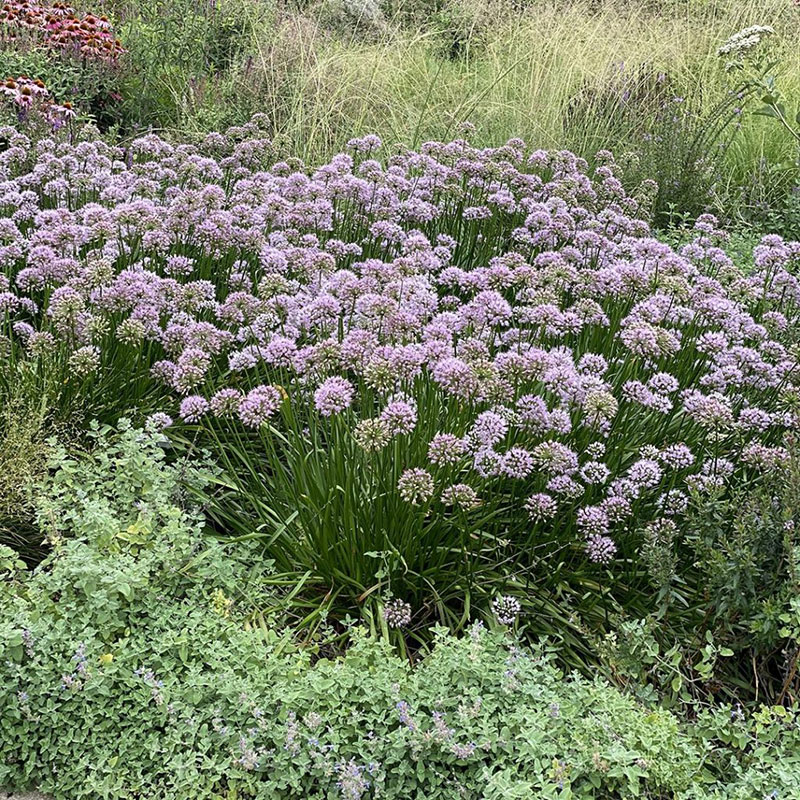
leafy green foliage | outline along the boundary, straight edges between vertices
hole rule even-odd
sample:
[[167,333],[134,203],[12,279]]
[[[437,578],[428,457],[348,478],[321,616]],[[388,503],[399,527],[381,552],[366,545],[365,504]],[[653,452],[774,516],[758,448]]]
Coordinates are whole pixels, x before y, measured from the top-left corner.
[[295,650],[290,636],[271,626],[247,625],[262,580],[256,576],[245,594],[240,552],[203,536],[184,509],[173,503],[178,474],[159,457],[159,439],[123,426],[119,438],[98,431],[102,444],[90,455],[76,460],[61,455],[43,501],[44,518],[60,515],[57,529],[65,536],[48,560],[30,577],[8,548],[0,552],[0,783],[20,787],[36,785],[57,799],[146,797],[161,798],[402,798],[612,798],[633,797],[701,799],[753,797],[753,792],[796,790],[796,717],[782,708],[765,709],[748,718],[727,708],[705,713],[697,726],[684,726],[671,713],[644,706],[600,681],[560,674],[543,647],[527,651],[479,625],[459,639],[439,630],[433,648],[413,667],[393,654],[387,644],[361,633],[343,657],[311,663],[308,652]]

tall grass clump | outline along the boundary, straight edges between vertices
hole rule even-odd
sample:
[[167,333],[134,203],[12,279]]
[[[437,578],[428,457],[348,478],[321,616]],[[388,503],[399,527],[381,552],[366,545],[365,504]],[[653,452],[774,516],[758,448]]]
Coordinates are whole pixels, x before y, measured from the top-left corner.
[[[791,45],[799,15],[793,0],[761,0],[757,5],[729,2],[653,4],[566,2],[524,3],[493,0],[442,0],[414,3],[325,2],[284,5],[227,0],[211,5],[186,1],[178,4],[141,3],[119,6],[120,31],[129,53],[129,122],[143,124],[195,132],[244,122],[256,110],[268,114],[272,135],[284,152],[317,162],[328,158],[352,137],[378,131],[389,144],[417,145],[427,139],[448,140],[465,118],[476,124],[475,143],[489,146],[517,135],[543,148],[566,147],[588,158],[598,149],[638,149],[642,142],[631,134],[631,116],[647,126],[651,110],[632,107],[605,107],[586,125],[576,125],[570,112],[588,96],[609,90],[609,78],[622,64],[627,75],[640,69],[667,76],[672,97],[684,97],[693,117],[704,119],[725,99],[731,87],[718,62],[716,50],[732,33],[753,24],[775,25],[789,86],[794,91],[800,82],[800,62]],[[724,158],[718,193],[728,200],[727,186],[743,185],[761,158],[777,165],[791,149],[791,142],[766,123],[748,118]],[[664,168],[673,153],[650,146]]]
[[262,116],[249,125],[206,137],[199,146],[171,145],[153,134],[136,139],[126,152],[97,141],[32,143],[16,132],[2,155],[4,363],[0,381],[8,392],[25,373],[30,396],[50,396],[57,415],[113,420],[128,410],[169,433],[178,453],[211,452],[220,470],[202,501],[217,535],[257,541],[295,591],[296,611],[307,623],[360,611],[377,626],[419,628],[433,618],[458,626],[474,606],[492,607],[500,622],[522,624],[582,648],[587,630],[603,631],[612,613],[647,614],[656,607],[663,620],[696,621],[706,607],[688,522],[693,511],[786,470],[798,407],[795,329],[800,287],[794,273],[800,246],[770,235],[755,248],[751,270],[745,275],[724,252],[725,235],[710,216],[698,220],[693,241],[677,250],[653,238],[645,220],[655,187],[645,181],[634,196],[625,193],[610,153],[599,153],[595,171],[569,152],[534,150],[517,138],[496,149],[475,148],[464,139],[430,142],[380,161],[378,137],[353,138],[346,152],[315,168],[273,159]]

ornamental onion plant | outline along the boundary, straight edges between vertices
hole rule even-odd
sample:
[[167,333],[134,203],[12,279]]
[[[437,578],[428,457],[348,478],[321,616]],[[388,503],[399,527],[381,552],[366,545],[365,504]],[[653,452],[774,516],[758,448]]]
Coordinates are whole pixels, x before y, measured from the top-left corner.
[[494,149],[476,149],[465,139],[430,143],[379,159],[380,139],[365,135],[321,167],[274,159],[258,116],[249,125],[208,136],[197,145],[173,145],[151,133],[122,150],[95,140],[33,143],[10,128],[0,160],[0,254],[4,384],[44,394],[63,417],[81,412],[108,421],[132,412],[169,435],[177,454],[209,452],[216,464],[215,490],[202,498],[210,525],[218,535],[257,538],[290,587],[300,615],[408,604],[411,628],[436,618],[455,625],[499,594],[520,600],[522,625],[579,642],[617,609],[688,613],[694,603],[692,561],[684,520],[688,509],[782,470],[797,419],[798,244],[768,235],[755,250],[753,271],[745,275],[724,252],[725,235],[709,215],[697,220],[694,241],[676,250],[654,238],[645,219],[655,186],[645,181],[634,196],[625,195],[611,154],[599,153],[594,171],[572,153],[539,151],[516,139]]

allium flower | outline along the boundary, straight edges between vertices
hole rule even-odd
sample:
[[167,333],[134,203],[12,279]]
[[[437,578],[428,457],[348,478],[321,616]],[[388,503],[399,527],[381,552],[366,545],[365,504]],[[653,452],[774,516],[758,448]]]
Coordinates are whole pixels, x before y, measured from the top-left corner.
[[790,460],[789,451],[783,447],[771,447],[758,443],[754,442],[749,444],[743,449],[741,457],[743,463],[752,465],[766,471],[774,471],[786,466]]
[[521,479],[525,478],[533,472],[534,468],[534,462],[530,452],[520,447],[513,447],[506,452],[502,457],[501,468],[502,473],[510,478]]
[[213,395],[210,400],[210,408],[215,417],[230,417],[235,415],[238,410],[242,395],[239,390],[230,388],[220,390]]
[[602,355],[593,353],[585,353],[579,360],[577,366],[578,370],[596,376],[601,376],[608,370],[608,363]]
[[342,377],[335,376],[328,379],[319,386],[314,395],[315,406],[321,415],[328,417],[343,411],[351,405],[353,399],[354,391],[352,384]]
[[586,456],[591,460],[597,461],[603,458],[606,452],[606,446],[603,442],[595,441],[588,444],[585,450]]
[[588,506],[578,510],[577,519],[577,525],[579,530],[586,536],[599,535],[603,535],[608,532],[609,522],[606,512],[601,506]]
[[368,452],[375,452],[381,450],[388,444],[392,437],[392,435],[386,423],[380,418],[373,419],[364,419],[359,422],[353,432],[353,436],[359,447]]
[[26,342],[26,347],[28,352],[32,358],[37,358],[47,356],[52,354],[56,346],[55,337],[50,333],[45,331],[41,332],[34,331],[28,338]]
[[616,554],[617,550],[616,544],[610,537],[603,535],[592,535],[587,538],[585,546],[585,551],[590,561],[601,564],[607,564],[611,562]]
[[487,411],[480,414],[477,418],[470,432],[470,437],[481,445],[490,446],[500,441],[505,435],[508,430],[508,423],[504,417],[493,411]]
[[165,413],[161,412],[155,412],[148,417],[145,422],[145,427],[151,430],[159,432],[169,427],[173,424],[173,419]]
[[700,425],[707,428],[729,428],[733,423],[733,412],[729,400],[718,392],[713,392],[707,396],[696,390],[687,390],[682,395],[684,412]]
[[397,629],[406,627],[410,624],[412,616],[412,610],[410,604],[399,598],[395,598],[386,603],[383,609],[383,616],[389,628]]
[[461,460],[465,453],[467,448],[463,440],[452,434],[441,433],[435,435],[431,440],[428,450],[428,458],[435,465],[440,466],[455,465]]
[[239,401],[238,410],[239,417],[244,424],[253,428],[258,428],[262,425],[277,411],[281,404],[282,398],[280,391],[275,386],[261,385],[252,390]]
[[583,409],[587,426],[601,431],[607,428],[618,412],[618,402],[614,396],[608,391],[598,389],[588,393],[583,403]]
[[755,431],[761,433],[765,432],[772,425],[772,417],[769,413],[757,408],[751,407],[742,409],[737,420],[737,427],[746,431]]
[[584,487],[567,474],[562,474],[555,476],[548,481],[546,487],[548,491],[554,494],[561,495],[568,499],[575,499],[584,494]]
[[478,449],[473,458],[473,468],[478,475],[483,478],[496,477],[502,473],[503,457],[489,446]]
[[694,463],[694,456],[687,445],[681,443],[667,446],[660,453],[659,458],[665,465],[674,469],[686,469]]
[[686,494],[677,489],[671,489],[660,497],[658,501],[659,510],[666,516],[678,516],[686,512],[688,507],[689,499]]
[[419,468],[413,468],[405,471],[401,476],[398,482],[398,490],[402,498],[413,505],[418,505],[423,504],[429,501],[433,495],[434,491],[434,480],[430,473],[423,469]]
[[631,515],[632,509],[630,501],[627,497],[620,495],[611,495],[605,499],[601,505],[610,523],[614,524],[623,521]]
[[590,485],[602,485],[610,478],[610,470],[604,463],[597,461],[589,461],[580,469],[580,476],[583,481]]
[[386,425],[392,435],[405,434],[409,434],[414,430],[417,420],[417,409],[416,404],[412,399],[403,397],[391,398],[382,412],[380,418]]
[[552,475],[571,475],[578,467],[577,455],[567,446],[554,440],[549,440],[536,445],[531,452],[534,464]]
[[146,327],[143,321],[135,318],[129,317],[121,322],[117,328],[116,335],[119,341],[130,346],[137,346],[141,344],[145,337],[146,331]]
[[202,417],[209,411],[209,404],[207,400],[199,395],[190,395],[182,400],[179,411],[179,415],[182,420],[191,424],[199,422]]
[[663,474],[662,468],[656,461],[649,459],[641,459],[632,465],[628,471],[628,479],[638,486],[645,488],[652,488],[658,485],[662,478]]
[[648,381],[647,385],[649,389],[658,394],[671,394],[678,390],[679,386],[678,380],[672,375],[668,373],[660,372],[652,376]]
[[513,625],[521,611],[521,605],[518,599],[509,595],[496,596],[492,601],[492,610],[498,622],[503,625]]
[[70,355],[68,363],[69,369],[72,374],[79,378],[84,378],[96,372],[100,366],[100,350],[96,347],[87,345],[76,350]]
[[539,493],[533,495],[526,500],[524,505],[530,516],[534,522],[540,522],[549,520],[553,518],[557,511],[557,503],[550,495],[543,493]]
[[480,505],[480,501],[477,494],[473,488],[466,484],[460,483],[446,487],[442,492],[441,500],[444,505],[457,507],[466,510],[472,510]]

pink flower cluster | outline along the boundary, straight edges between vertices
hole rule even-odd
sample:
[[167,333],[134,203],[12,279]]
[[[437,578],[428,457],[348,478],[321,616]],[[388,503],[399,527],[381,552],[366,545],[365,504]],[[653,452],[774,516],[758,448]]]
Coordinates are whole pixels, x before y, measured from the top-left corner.
[[10,37],[13,41],[26,36],[51,48],[73,53],[81,57],[113,62],[126,51],[119,40],[114,37],[111,24],[107,17],[90,14],[81,14],[65,3],[42,4],[25,0],[7,0],[0,8],[0,39]]
[[32,113],[38,113],[51,125],[55,128],[60,128],[69,120],[74,119],[76,115],[71,103],[67,102],[60,104],[55,102],[42,80],[34,80],[21,76],[16,78],[8,78],[0,82],[0,97],[11,103],[16,112],[18,119],[25,119]]
[[162,419],[177,406],[183,423],[207,427],[237,425],[256,449],[266,421],[279,426],[282,405],[320,425],[344,421],[367,458],[390,446],[400,459],[398,493],[421,514],[470,515],[494,503],[515,526],[503,532],[527,548],[532,540],[560,542],[601,565],[635,551],[639,528],[651,520],[680,518],[692,497],[718,491],[786,461],[785,435],[798,427],[797,331],[800,245],[768,235],[754,251],[754,269],[743,273],[724,252],[725,237],[710,215],[697,220],[695,241],[677,251],[650,235],[639,200],[625,194],[611,159],[589,174],[585,162],[569,153],[531,150],[519,139],[494,149],[476,149],[464,141],[436,142],[378,161],[374,137],[314,169],[288,160],[270,164],[271,146],[256,121],[242,128],[210,135],[198,145],[173,145],[152,134],[135,140],[126,152],[97,141],[33,146],[17,133],[0,157],[0,289],[9,357],[67,363],[82,348],[80,381],[91,371],[126,388],[136,379],[163,386]]

